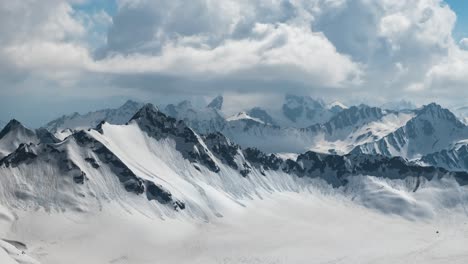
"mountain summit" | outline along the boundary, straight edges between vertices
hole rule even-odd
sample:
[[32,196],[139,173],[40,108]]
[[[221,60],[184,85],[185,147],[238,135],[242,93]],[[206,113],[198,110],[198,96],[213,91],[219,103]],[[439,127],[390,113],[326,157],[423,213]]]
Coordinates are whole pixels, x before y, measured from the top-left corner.
[[222,109],[223,103],[224,100],[222,96],[218,96],[212,100],[207,106],[209,108],[211,108],[220,111]]
[[1,130],[0,135],[0,158],[4,157],[12,152],[18,148],[21,144],[25,143],[27,144],[32,143],[36,144],[43,143],[55,143],[59,141],[58,139],[45,129],[32,130],[23,126],[20,122],[15,119],[13,119]]

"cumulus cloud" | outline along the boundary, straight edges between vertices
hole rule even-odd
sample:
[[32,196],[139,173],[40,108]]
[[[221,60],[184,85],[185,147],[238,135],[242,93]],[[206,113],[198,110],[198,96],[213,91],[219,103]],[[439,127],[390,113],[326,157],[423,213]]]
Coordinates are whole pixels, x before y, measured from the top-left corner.
[[197,79],[219,79],[228,75],[232,78],[243,79],[285,80],[291,78],[303,82],[317,83],[324,86],[339,87],[354,82],[358,82],[361,74],[360,66],[352,61],[350,57],[338,53],[332,44],[322,34],[313,32],[308,28],[292,27],[286,24],[261,24],[257,23],[253,28],[249,38],[227,40],[213,48],[203,44],[204,38],[185,37],[165,43],[158,54],[150,55],[143,53],[137,53],[129,55],[114,55],[95,63],[93,69],[97,71],[125,74],[140,73],[162,73],[173,76],[188,76]]
[[468,50],[468,38],[464,38],[460,40],[459,43],[460,47],[463,49]]
[[50,0],[5,1],[0,4],[0,80],[10,92],[18,87],[25,90],[56,91],[72,94],[87,87],[108,95],[177,93],[184,95],[188,93],[206,95],[231,92],[272,93],[299,92],[340,99],[352,97],[384,101],[409,94],[426,101],[444,93],[450,101],[450,91],[460,92],[467,81],[468,55],[466,40],[456,43],[451,35],[457,15],[441,0],[392,1],[350,0],[123,0],[117,1],[117,12],[112,17],[103,10],[86,13],[73,8],[80,1]]

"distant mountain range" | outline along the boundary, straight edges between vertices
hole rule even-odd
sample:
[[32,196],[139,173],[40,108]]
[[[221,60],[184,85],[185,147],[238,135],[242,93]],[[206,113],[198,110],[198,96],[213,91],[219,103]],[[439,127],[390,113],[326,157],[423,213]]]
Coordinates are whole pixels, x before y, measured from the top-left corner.
[[129,120],[144,104],[129,100],[125,104],[118,108],[114,109],[105,109],[92,112],[82,115],[76,112],[70,115],[65,115],[46,124],[43,127],[53,133],[59,133],[64,132],[68,136],[67,129],[75,130],[84,129],[97,126],[100,122],[105,121],[115,124],[123,124]]
[[[379,154],[391,157],[398,156],[410,159],[416,159],[428,154],[446,149],[467,137],[466,125],[447,109],[435,104],[431,104],[418,108],[406,101],[385,104],[381,107],[372,107],[367,105],[347,106],[339,102],[327,104],[320,100],[315,100],[307,96],[286,95],[283,104],[277,112],[255,107],[228,117],[223,111],[224,97],[218,96],[204,107],[194,107],[190,101],[183,101],[177,104],[170,104],[162,108],[161,112],[178,120],[182,120],[199,134],[221,133],[243,147],[254,147],[268,153],[302,153],[309,150],[322,153],[335,154],[361,153],[368,154]],[[129,101],[117,109],[106,109],[81,115],[77,113],[65,116],[48,123],[44,127],[59,139],[63,139],[77,130],[96,127],[101,121],[119,125],[124,124],[142,107],[142,103]]]

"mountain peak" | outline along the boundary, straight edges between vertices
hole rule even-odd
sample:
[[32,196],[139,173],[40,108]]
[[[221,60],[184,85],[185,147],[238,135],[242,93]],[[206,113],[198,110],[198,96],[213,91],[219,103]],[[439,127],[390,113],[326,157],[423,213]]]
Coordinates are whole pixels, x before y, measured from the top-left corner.
[[2,138],[11,131],[21,128],[25,128],[18,120],[14,119],[13,119],[8,122],[8,123],[3,129],[0,133],[0,139]]
[[136,120],[136,119],[152,117],[162,114],[158,109],[157,107],[150,103],[146,103],[130,120]]
[[430,103],[426,105],[423,106],[422,109],[442,109],[442,106],[434,102]]
[[456,116],[449,110],[445,108],[444,108],[440,105],[435,103],[431,103],[427,105],[425,105],[417,111],[418,115],[423,115],[430,116],[441,119],[455,122],[459,126],[464,126],[462,122],[458,120]]
[[224,102],[223,96],[220,95],[213,99],[207,106],[209,108],[211,108],[217,110],[221,110],[223,105],[223,100]]
[[21,122],[17,121],[19,120],[13,119],[11,120],[10,120],[6,126],[7,127],[15,127],[22,126]]
[[335,101],[327,105],[328,109],[329,109],[334,112],[337,113],[343,110],[348,109],[348,106],[347,106],[342,103],[338,101]]

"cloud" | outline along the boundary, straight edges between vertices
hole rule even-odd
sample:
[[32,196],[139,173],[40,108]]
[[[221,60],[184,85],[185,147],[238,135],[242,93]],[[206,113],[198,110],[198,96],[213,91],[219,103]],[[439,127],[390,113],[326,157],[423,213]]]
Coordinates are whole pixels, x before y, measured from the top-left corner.
[[441,0],[385,1],[355,0],[158,0],[119,0],[116,14],[111,16],[103,10],[95,10],[90,13],[73,9],[80,1],[50,0],[26,0],[0,3],[0,83],[4,88],[1,93],[36,92],[66,95],[89,94],[152,97],[156,98],[163,94],[182,95],[192,94],[211,95],[222,93],[281,94],[286,92],[313,93],[321,97],[382,101],[410,95],[421,101],[452,100],[450,92],[466,93],[462,88],[467,82],[468,57],[464,40],[457,44],[451,35],[457,15]]
[[459,42],[460,47],[463,49],[467,50],[468,48],[468,38],[462,38]]
[[129,55],[115,55],[96,62],[92,68],[96,71],[126,74],[157,73],[172,76],[190,77],[196,79],[205,79],[212,80],[226,77],[240,79],[277,80],[291,79],[301,82],[316,83],[323,86],[338,87],[358,81],[361,74],[360,65],[356,64],[347,56],[337,53],[333,45],[322,34],[313,32],[308,28],[292,27],[286,24],[256,24],[249,38],[239,39],[229,39],[212,48],[204,44],[205,38],[182,37],[165,44],[158,55],[150,55],[143,53],[136,53]]

